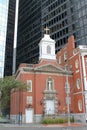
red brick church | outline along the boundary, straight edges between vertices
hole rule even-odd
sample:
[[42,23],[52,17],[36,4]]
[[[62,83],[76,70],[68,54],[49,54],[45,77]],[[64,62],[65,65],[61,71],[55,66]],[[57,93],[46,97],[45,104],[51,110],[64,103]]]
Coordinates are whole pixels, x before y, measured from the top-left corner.
[[27,85],[27,91],[17,90],[12,90],[11,93],[11,105],[10,118],[16,121],[17,122],[20,120],[24,123],[40,122],[44,117],[49,117],[47,116],[56,117],[59,115],[67,115],[67,113],[78,115],[78,118],[80,117],[81,120],[80,114],[81,116],[82,114],[82,120],[86,118],[86,114],[83,114],[87,112],[87,92],[86,94],[87,88],[87,46],[80,46],[76,48],[75,47],[75,41],[73,36],[70,37],[65,47],[62,49],[56,54],[55,53],[55,42],[53,39],[52,40],[48,34],[44,34],[44,36],[41,40],[39,44],[39,63],[37,64],[28,64],[24,63],[20,64],[20,65],[16,73],[16,79],[24,81]]

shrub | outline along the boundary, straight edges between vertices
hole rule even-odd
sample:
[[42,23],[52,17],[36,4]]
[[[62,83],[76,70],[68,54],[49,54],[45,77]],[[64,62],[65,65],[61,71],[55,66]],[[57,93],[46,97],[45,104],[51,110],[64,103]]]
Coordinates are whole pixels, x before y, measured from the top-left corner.
[[43,120],[42,123],[45,124],[59,124],[63,123],[63,119],[61,118],[55,119],[51,118],[47,118]]
[[54,119],[51,118],[47,118],[43,120],[42,123],[45,124],[54,124],[55,123]]
[[60,123],[64,123],[62,118],[57,118],[59,119],[55,119],[55,123],[62,124]]
[[74,117],[71,117],[70,120],[70,122],[74,122]]
[[63,123],[67,123],[68,121],[65,117],[63,120]]
[[[67,123],[68,121],[68,119],[64,118],[54,118],[56,119],[52,118],[46,118],[41,122],[44,124],[58,124]],[[74,122],[74,118],[72,116],[70,119],[70,122]]]

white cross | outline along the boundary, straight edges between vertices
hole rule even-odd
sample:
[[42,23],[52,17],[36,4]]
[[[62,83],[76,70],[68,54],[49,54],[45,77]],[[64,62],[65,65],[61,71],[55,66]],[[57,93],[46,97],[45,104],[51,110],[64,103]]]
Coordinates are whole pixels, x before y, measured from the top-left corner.
[[46,25],[46,29],[45,27],[44,29],[47,35],[48,33],[49,35],[49,30],[50,30]]

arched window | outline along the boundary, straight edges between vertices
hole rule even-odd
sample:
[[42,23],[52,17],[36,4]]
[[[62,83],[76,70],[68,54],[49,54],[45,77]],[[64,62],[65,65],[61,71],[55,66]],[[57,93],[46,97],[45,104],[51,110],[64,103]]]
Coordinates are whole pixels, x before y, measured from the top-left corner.
[[47,53],[50,54],[51,54],[51,48],[48,44],[47,49]]
[[54,88],[54,83],[52,78],[48,78],[47,81],[47,89],[48,91],[52,91]]
[[78,78],[76,81],[77,88],[80,89],[81,83],[80,79]]
[[59,64],[63,63],[62,62],[62,58],[63,57],[59,56],[58,61]]
[[78,58],[75,62],[75,66],[77,70],[78,69],[79,63]]
[[68,58],[68,55],[66,51],[64,53],[64,60],[65,62]]
[[78,107],[79,111],[82,111],[82,100],[78,100]]

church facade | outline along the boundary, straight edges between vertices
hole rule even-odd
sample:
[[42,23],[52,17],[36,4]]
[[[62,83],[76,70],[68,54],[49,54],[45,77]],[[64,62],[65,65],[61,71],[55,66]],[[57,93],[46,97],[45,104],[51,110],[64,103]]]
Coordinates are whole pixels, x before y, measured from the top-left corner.
[[87,87],[87,46],[80,46],[77,48],[75,48],[75,43],[73,35],[69,38],[67,43],[65,47],[60,50],[56,55],[55,52],[55,42],[53,39],[52,40],[48,34],[44,34],[44,36],[41,40],[39,44],[39,63],[37,64],[28,64],[24,63],[20,64],[20,65],[16,73],[16,79],[19,80],[24,81],[27,85],[27,91],[19,90],[12,90],[11,93],[11,107],[10,115],[11,119],[17,121],[22,121],[20,122],[25,123],[39,122],[44,118],[48,117],[52,117],[54,118],[59,116],[57,115],[66,115],[71,113],[75,113],[80,114],[84,116],[84,112],[85,113],[85,117],[86,119],[87,105],[87,93],[86,95]]

